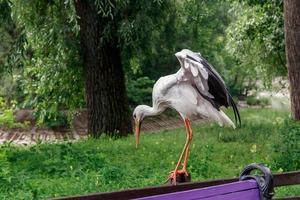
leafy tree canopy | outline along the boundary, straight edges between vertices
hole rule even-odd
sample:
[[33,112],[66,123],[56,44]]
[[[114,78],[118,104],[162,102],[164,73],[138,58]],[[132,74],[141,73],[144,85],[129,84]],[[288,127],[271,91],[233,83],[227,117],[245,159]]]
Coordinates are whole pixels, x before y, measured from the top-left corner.
[[286,75],[284,44],[283,15],[283,4],[281,0],[271,1],[234,1],[231,3],[232,7],[229,12],[232,17],[231,22],[227,29],[227,41],[226,50],[236,61],[236,65],[233,65],[232,72],[239,76],[234,78],[236,82],[240,82],[238,85],[243,88],[251,87],[256,84],[258,80],[263,80],[265,84],[269,84],[272,78],[282,75]]
[[[103,44],[116,36],[122,55],[122,62],[126,76],[126,84],[131,105],[151,102],[151,87],[155,80],[164,75],[174,72],[180,67],[174,55],[175,52],[183,48],[187,48],[199,51],[218,69],[234,94],[239,95],[247,95],[248,91],[256,87],[258,81],[262,81],[267,87],[273,77],[286,75],[284,45],[282,0],[261,1],[221,0],[191,0],[187,1],[161,0],[94,0],[94,4],[102,18],[108,22],[103,25],[99,36]],[[19,106],[32,108],[36,109],[40,122],[57,119],[58,110],[72,110],[85,106],[84,91],[83,70],[79,47],[79,28],[73,0],[58,1],[30,0],[25,1],[15,0],[0,0],[1,11],[0,16],[0,72],[4,73],[9,72],[14,75],[10,82],[18,86],[6,91],[17,91],[10,98],[18,100]],[[12,92],[3,92],[4,96]]]

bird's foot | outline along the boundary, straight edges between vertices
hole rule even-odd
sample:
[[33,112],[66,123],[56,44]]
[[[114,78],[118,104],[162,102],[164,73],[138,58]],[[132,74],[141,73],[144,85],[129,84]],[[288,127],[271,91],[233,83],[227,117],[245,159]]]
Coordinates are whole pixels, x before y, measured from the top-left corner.
[[189,182],[190,180],[190,176],[187,171],[186,169],[180,169],[182,170],[177,170],[171,171],[169,176],[166,182],[171,183],[169,184],[176,185],[178,183],[185,182]]

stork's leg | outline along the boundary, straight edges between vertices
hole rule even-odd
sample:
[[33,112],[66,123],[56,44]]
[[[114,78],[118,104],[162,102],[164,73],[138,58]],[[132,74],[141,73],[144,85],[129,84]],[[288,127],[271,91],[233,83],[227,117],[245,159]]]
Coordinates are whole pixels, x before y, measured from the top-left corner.
[[[185,144],[182,152],[175,168],[173,172],[172,170],[171,173],[168,179],[169,181],[170,179],[172,183],[176,184],[177,173],[178,174],[186,173],[185,174],[187,175],[186,169],[187,155],[187,149],[189,146],[191,142],[191,135],[190,130],[191,132],[190,123],[189,119],[186,119],[184,120],[185,124],[187,137],[186,138],[186,142]],[[183,156],[185,153],[185,157],[184,166],[185,166],[182,170],[178,170],[179,167],[183,158]]]
[[193,134],[192,129],[190,123],[190,122],[188,119],[186,123],[187,124],[188,136],[189,138],[187,148],[186,148],[184,161],[182,171],[186,173],[187,176],[187,170],[186,172],[187,167],[187,163],[189,154],[190,146],[192,142]]

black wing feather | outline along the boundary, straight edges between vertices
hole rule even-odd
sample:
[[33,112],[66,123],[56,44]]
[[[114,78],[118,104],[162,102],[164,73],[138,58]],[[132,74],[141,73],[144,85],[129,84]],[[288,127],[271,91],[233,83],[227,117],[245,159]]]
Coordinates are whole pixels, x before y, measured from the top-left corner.
[[[224,81],[217,72],[204,58],[200,56],[201,60],[201,63],[207,71],[208,73],[208,81],[209,93],[215,98],[211,98],[204,95],[200,93],[203,97],[211,103],[216,109],[220,110],[221,105],[226,107],[231,106],[234,112],[235,120],[236,124],[240,124],[238,125],[241,126],[241,122],[240,115],[239,111],[233,99],[226,86]],[[187,57],[197,62],[200,62],[189,56]]]
[[234,111],[235,121],[237,125],[238,123],[241,128],[241,120],[239,111],[231,95],[229,93],[230,97],[229,95],[230,100],[230,104]]

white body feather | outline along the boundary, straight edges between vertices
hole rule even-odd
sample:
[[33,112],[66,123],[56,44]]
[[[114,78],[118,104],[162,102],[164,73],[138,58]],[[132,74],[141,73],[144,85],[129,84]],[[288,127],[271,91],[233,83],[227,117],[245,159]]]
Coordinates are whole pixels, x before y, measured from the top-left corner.
[[234,124],[221,110],[219,111],[208,101],[200,95],[198,91],[190,84],[189,78],[186,78],[186,80],[178,80],[178,78],[183,78],[180,69],[177,73],[162,77],[156,82],[153,88],[152,98],[153,100],[153,108],[157,110],[161,110],[161,112],[168,107],[172,108],[179,112],[182,118],[191,118],[196,116],[209,119],[218,123],[221,125],[227,125],[231,126],[235,128]]

